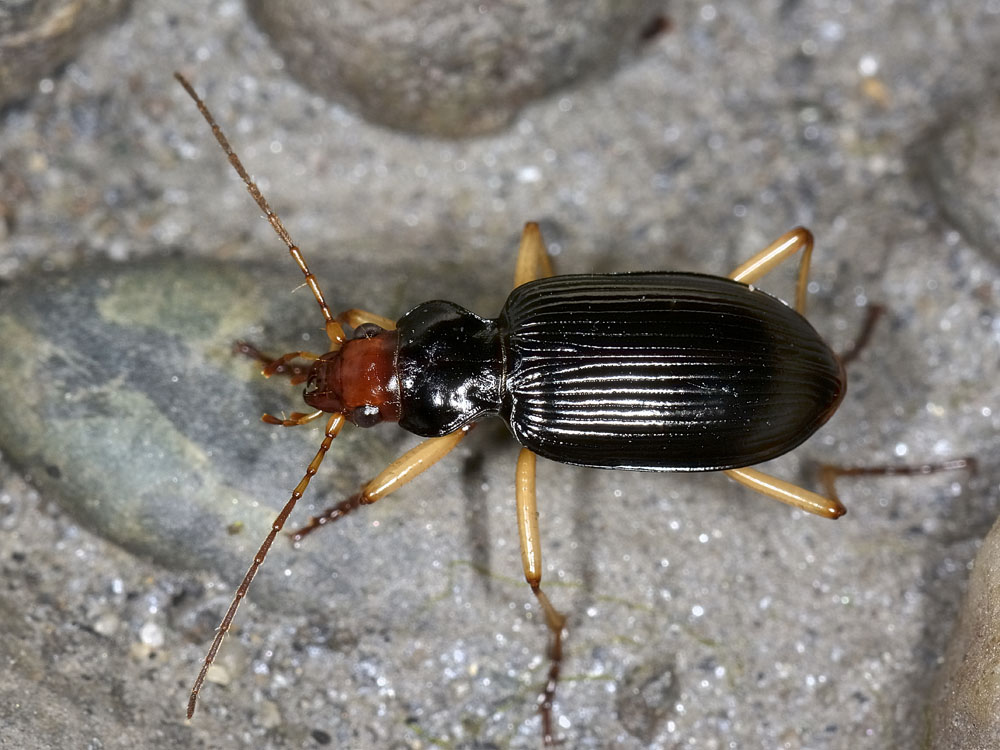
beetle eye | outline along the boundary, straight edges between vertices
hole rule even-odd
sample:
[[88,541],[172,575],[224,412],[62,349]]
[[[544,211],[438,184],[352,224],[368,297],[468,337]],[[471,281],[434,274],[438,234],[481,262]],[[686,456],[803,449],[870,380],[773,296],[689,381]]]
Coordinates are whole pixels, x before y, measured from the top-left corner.
[[362,339],[371,338],[385,331],[383,328],[373,323],[367,322],[361,324],[354,329],[353,336],[354,339]]
[[350,421],[358,427],[371,427],[383,421],[381,413],[378,407],[370,405],[364,405],[356,408],[351,412]]

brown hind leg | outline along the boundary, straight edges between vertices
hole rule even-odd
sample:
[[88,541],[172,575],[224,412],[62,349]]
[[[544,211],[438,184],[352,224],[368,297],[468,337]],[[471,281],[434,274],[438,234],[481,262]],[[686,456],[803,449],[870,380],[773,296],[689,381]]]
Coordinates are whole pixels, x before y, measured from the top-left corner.
[[939,462],[911,465],[842,466],[827,464],[821,464],[818,469],[819,477],[828,495],[836,500],[837,496],[835,485],[836,479],[840,477],[879,476],[918,476],[950,471],[966,470],[973,474],[977,473],[978,465],[977,460],[973,457],[962,457]]
[[[828,496],[834,500],[838,500],[835,482],[840,477],[881,476],[920,476],[943,472],[965,470],[975,475],[978,463],[974,457],[959,457],[942,461],[911,465],[844,466],[829,464],[820,464],[818,470],[819,477]],[[872,335],[878,321],[885,312],[883,305],[873,304],[868,307],[866,316],[852,346],[838,356],[844,367],[857,360],[870,343]]]

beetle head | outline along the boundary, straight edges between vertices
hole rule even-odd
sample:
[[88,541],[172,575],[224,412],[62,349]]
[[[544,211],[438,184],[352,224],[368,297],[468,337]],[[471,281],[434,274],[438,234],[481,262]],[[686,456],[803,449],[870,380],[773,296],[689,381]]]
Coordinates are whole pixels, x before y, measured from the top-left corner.
[[398,421],[400,400],[399,385],[395,367],[395,358],[397,335],[395,331],[388,331],[367,322],[355,329],[353,337],[343,343],[341,348],[324,354],[312,365],[303,398],[311,407],[326,412],[343,414],[346,419],[358,426],[369,427],[384,421]]

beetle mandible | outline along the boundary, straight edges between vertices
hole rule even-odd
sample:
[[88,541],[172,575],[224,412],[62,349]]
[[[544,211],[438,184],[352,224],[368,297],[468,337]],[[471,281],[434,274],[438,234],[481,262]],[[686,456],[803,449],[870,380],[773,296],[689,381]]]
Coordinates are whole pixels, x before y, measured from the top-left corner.
[[[293,374],[292,383],[305,382],[304,400],[314,410],[280,419],[264,414],[267,423],[296,427],[327,416],[323,441],[259,549],[221,623],[191,692],[186,716],[192,717],[205,676],[259,567],[346,421],[363,428],[391,421],[426,440],[397,459],[353,496],[312,519],[294,538],[394,492],[451,452],[479,419],[499,416],[522,446],[516,468],[516,508],[524,575],[544,614],[550,637],[548,677],[539,701],[545,743],[554,741],[551,710],[559,674],[566,617],[553,606],[541,587],[541,557],[535,489],[535,455],[580,466],[647,471],[721,471],[750,489],[831,520],[846,513],[841,502],[764,474],[751,466],[789,452],[816,431],[835,412],[847,389],[842,363],[803,316],[813,237],[804,227],[791,230],[725,277],[667,272],[555,276],[537,223],[526,223],[518,251],[513,290],[496,319],[484,319],[448,301],[422,302],[397,321],[355,308],[334,316],[303,255],[244,168],[214,118],[188,81],[178,73],[175,77],[194,100],[238,174],[299,267],[323,315],[331,349],[323,355],[299,350],[272,360],[246,344],[242,350],[264,361],[264,374]],[[798,252],[800,259],[794,309],[751,285]]]

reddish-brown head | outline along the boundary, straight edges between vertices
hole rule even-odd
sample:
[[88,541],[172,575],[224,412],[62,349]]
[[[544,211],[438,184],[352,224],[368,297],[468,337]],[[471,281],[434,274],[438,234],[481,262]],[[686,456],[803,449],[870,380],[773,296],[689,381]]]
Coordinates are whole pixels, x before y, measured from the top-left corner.
[[345,342],[340,349],[325,354],[312,365],[303,399],[314,408],[325,412],[339,413],[357,426],[368,427],[383,421],[398,422],[400,405],[399,383],[395,369],[395,356],[397,344],[397,332],[385,330],[372,324],[364,324],[355,329],[353,338]]

